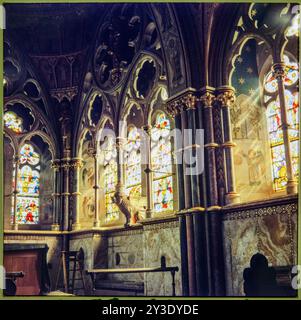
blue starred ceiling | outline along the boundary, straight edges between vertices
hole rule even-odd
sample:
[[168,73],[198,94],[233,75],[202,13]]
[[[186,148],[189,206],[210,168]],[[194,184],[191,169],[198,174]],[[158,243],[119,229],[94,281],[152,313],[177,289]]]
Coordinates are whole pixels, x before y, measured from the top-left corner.
[[232,86],[236,89],[237,95],[244,94],[249,96],[254,94],[257,90],[258,93],[259,83],[259,76],[256,58],[256,49],[257,45],[256,40],[250,38],[245,44],[240,55],[236,59],[234,63],[235,68],[231,78],[231,82]]

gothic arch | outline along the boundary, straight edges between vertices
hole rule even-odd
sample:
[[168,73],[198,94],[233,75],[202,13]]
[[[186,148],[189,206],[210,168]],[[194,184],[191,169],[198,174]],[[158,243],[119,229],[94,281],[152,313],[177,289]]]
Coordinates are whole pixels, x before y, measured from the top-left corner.
[[5,133],[9,135],[13,140],[17,151],[24,141],[29,139],[35,135],[39,135],[49,146],[53,159],[58,158],[59,154],[59,146],[56,139],[56,135],[53,129],[47,120],[45,116],[40,110],[35,103],[22,94],[18,94],[11,97],[5,99],[4,112],[8,110],[10,106],[12,106],[16,103],[20,103],[26,108],[30,110],[30,114],[33,118],[33,122],[29,132],[19,133],[21,134],[15,134],[5,127],[4,128]]

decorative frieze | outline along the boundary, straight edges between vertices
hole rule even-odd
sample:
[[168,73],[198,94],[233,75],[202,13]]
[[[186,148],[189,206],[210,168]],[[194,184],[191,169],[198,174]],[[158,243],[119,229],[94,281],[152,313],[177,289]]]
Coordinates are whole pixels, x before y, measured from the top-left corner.
[[174,220],[172,221],[166,221],[158,223],[144,224],[143,227],[143,231],[159,230],[163,229],[174,228],[178,228],[179,226],[179,222],[178,220]]
[[56,99],[60,103],[62,102],[65,97],[69,102],[71,102],[78,92],[78,88],[76,85],[75,87],[63,88],[55,89],[51,90],[51,97]]
[[255,219],[259,217],[275,215],[276,214],[280,214],[285,215],[289,214],[293,215],[297,214],[298,209],[297,207],[297,203],[291,203],[289,204],[259,208],[240,210],[234,212],[228,213],[224,213],[223,220],[227,221],[230,220],[252,219]]

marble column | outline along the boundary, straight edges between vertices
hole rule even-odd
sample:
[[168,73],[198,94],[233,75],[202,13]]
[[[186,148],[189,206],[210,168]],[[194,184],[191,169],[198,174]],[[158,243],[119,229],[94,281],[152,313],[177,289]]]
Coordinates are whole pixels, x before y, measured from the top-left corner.
[[94,167],[94,187],[93,185],[94,193],[94,202],[95,210],[93,226],[95,228],[99,228],[100,226],[99,206],[99,166],[98,155],[96,151],[94,153],[93,151]]
[[70,158],[63,158],[61,161],[61,166],[63,169],[63,191],[62,195],[63,205],[63,219],[62,228],[64,231],[68,231],[70,227],[69,211],[70,207],[70,202],[69,204],[70,196],[70,188],[69,190],[70,182]]
[[[198,296],[209,296],[210,282],[209,254],[208,250],[210,247],[208,230],[208,218],[210,218],[206,209],[208,205],[207,196],[209,193],[208,182],[210,171],[208,167],[213,164],[208,163],[207,151],[206,146],[202,146],[204,154],[204,165],[203,172],[200,173],[198,177],[199,186],[200,206],[194,210],[193,216],[194,222],[194,231],[195,253],[196,277],[196,288]],[[201,97],[197,99],[196,108],[196,117],[197,129],[201,129],[204,130],[204,145],[206,142],[207,137],[206,126],[208,123],[208,119],[204,118],[205,114]]]
[[12,229],[14,230],[18,230],[18,223],[16,222],[17,210],[17,199],[18,191],[17,184],[20,159],[17,155],[14,159],[14,166],[15,168],[14,173],[14,177],[13,196],[13,218]]
[[205,160],[207,171],[207,181],[208,187],[207,198],[207,202],[208,206],[218,206],[218,190],[217,185],[216,162],[215,149],[219,146],[215,141],[214,131],[213,110],[213,104],[215,97],[214,92],[214,88],[206,87],[201,90],[201,96],[200,98],[201,106],[199,107],[203,108],[204,121],[203,121],[205,133],[205,146],[204,144],[205,152]]
[[121,137],[117,137],[116,139],[117,165],[117,182],[116,191],[122,193],[120,194],[124,194],[125,192],[124,188],[125,186],[124,175],[125,171],[125,167],[123,150],[126,140],[125,138]]
[[80,171],[83,165],[83,162],[81,158],[73,158],[71,162],[71,165],[73,169],[73,191],[72,195],[73,199],[73,217],[72,230],[78,230],[81,228],[80,221],[80,196],[81,194],[79,188],[80,175]]
[[[198,181],[197,176],[192,174],[191,162],[192,158],[195,153],[195,134],[196,126],[195,109],[196,97],[194,92],[188,92],[179,99],[179,104],[182,111],[181,114],[181,122],[182,134],[184,138],[183,145],[183,158],[185,203],[186,232],[187,246],[188,275],[189,283],[189,296],[197,296],[196,270],[195,241],[195,236],[194,232],[195,228],[194,223],[194,207],[199,206]],[[189,157],[185,157],[184,151],[185,152],[189,151]],[[185,163],[188,159],[190,163]],[[190,135],[192,139],[188,138]],[[190,130],[185,132],[186,129]]]
[[187,246],[187,242],[186,223],[186,219],[184,214],[179,214],[179,223],[180,235],[181,255],[181,270],[182,290],[182,295],[185,296],[189,296],[189,286],[188,267]]
[[56,159],[52,161],[53,175],[53,195],[52,193],[53,199],[53,223],[51,227],[51,229],[56,231],[60,230],[59,216],[60,198],[61,197],[60,190],[60,159]]
[[146,218],[150,218],[152,217],[153,209],[153,175],[151,159],[151,143],[150,139],[151,135],[151,130],[152,126],[147,125],[143,127],[143,128],[145,132],[145,138],[146,138],[144,142],[146,149],[146,160],[145,169],[144,171],[146,175],[147,203],[146,214]]
[[225,203],[228,204],[239,203],[240,199],[239,195],[236,191],[235,184],[234,163],[233,158],[233,148],[235,145],[232,140],[232,134],[230,118],[230,108],[233,104],[235,100],[234,88],[227,86],[223,86],[217,89],[218,95],[216,100],[220,103],[222,110],[222,119],[224,139],[223,145],[225,166],[226,178],[226,188]]
[[[188,167],[184,159],[184,154],[183,155],[183,171],[184,189],[185,209],[188,209],[192,207],[192,200],[191,183],[191,179],[190,175],[186,174],[187,167]],[[188,129],[188,122],[186,110],[182,107],[181,116],[181,124],[183,140],[183,144],[182,153],[184,153],[184,150],[186,146],[185,147],[184,134],[185,130]]]
[[278,93],[280,105],[281,119],[281,125],[283,133],[283,137],[285,154],[286,165],[287,177],[287,186],[286,188],[287,194],[293,194],[297,193],[297,182],[294,176],[292,162],[292,158],[290,142],[289,133],[289,126],[287,114],[287,109],[285,97],[284,76],[285,78],[285,63],[281,62],[279,63],[275,63],[272,68],[274,76],[277,80],[278,88]]
[[198,174],[193,174],[192,168],[197,167],[199,159],[195,158],[199,150],[196,149],[203,147],[196,144],[196,103],[197,102],[193,101],[188,104],[186,109],[188,124],[189,133],[191,136],[191,145],[187,146],[184,146],[184,148],[189,148],[191,153],[190,156],[190,162],[189,166],[191,166],[190,182],[191,186],[190,185],[191,193],[191,207],[196,207],[200,206],[200,188],[199,183]]
[[186,219],[185,215],[180,212],[185,208],[184,187],[183,155],[182,152],[183,147],[183,143],[182,138],[178,130],[182,130],[181,111],[174,102],[169,105],[167,105],[167,111],[170,117],[174,118],[175,126],[176,132],[175,130],[174,143],[174,158],[176,169],[177,186],[178,194],[178,208],[180,213],[178,214],[179,220],[180,243],[181,249],[181,270],[182,292],[182,296],[189,296],[189,287],[188,268],[187,245]]

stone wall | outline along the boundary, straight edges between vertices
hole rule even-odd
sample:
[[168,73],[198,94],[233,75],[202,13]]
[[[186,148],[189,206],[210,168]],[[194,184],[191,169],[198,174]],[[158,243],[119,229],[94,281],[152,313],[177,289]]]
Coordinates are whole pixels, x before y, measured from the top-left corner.
[[[144,248],[144,263],[145,267],[154,267],[160,265],[161,256],[165,256],[167,266],[179,266],[179,272],[176,272],[175,280],[176,286],[176,295],[179,296],[182,294],[181,283],[181,265],[180,242],[180,235],[179,233],[178,220],[156,224],[149,224],[144,226],[143,240]],[[172,296],[172,280],[170,272],[167,273],[149,273],[145,274],[145,295],[150,296]]]
[[225,211],[223,224],[224,232],[224,251],[226,270],[226,274],[227,296],[243,296],[243,270],[249,266],[251,257],[258,252],[266,256],[271,266],[288,266],[296,264],[297,238],[297,197],[284,197],[281,199],[232,207]]
[[[174,219],[162,220],[155,219],[143,223],[143,226],[132,230],[115,231],[107,234],[108,252],[108,268],[124,268],[159,267],[161,262],[161,257],[165,256],[167,266],[176,266],[181,267],[180,248],[180,241],[178,225],[178,220]],[[172,279],[170,273],[141,273],[139,274],[113,274],[109,276],[110,279],[118,281],[125,281],[144,282],[144,295],[149,296],[170,296],[172,293]],[[181,295],[181,271],[176,273],[176,295]]]
[[[78,250],[82,247],[85,253],[85,269],[94,268],[108,268],[112,269],[123,268],[132,268],[159,267],[161,262],[161,257],[165,256],[167,266],[176,266],[181,267],[180,250],[180,241],[178,223],[177,218],[174,217],[166,219],[151,219],[142,224],[126,229],[112,229],[86,232],[78,232],[71,235],[70,242],[70,250]],[[111,280],[113,282],[121,282],[144,283],[144,295],[151,296],[168,296],[172,295],[172,278],[170,272],[166,273],[149,273],[117,274],[102,275],[99,279]],[[181,295],[181,269],[176,274],[175,280],[176,284],[176,295]],[[91,288],[91,280],[86,277],[86,281],[89,291]]]

